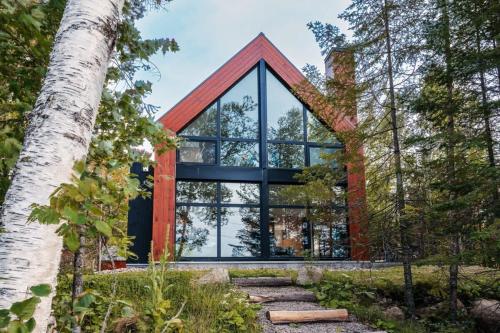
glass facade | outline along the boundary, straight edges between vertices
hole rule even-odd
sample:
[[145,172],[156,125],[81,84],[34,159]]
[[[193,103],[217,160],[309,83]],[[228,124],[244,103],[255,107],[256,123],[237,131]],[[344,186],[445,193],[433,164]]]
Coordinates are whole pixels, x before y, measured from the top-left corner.
[[349,257],[347,218],[344,195],[346,183],[341,183],[334,189],[336,194],[328,204],[307,201],[303,185],[299,184],[294,176],[305,167],[320,164],[339,169],[336,159],[343,149],[332,130],[309,111],[262,61],[182,130],[177,135],[183,139],[177,151],[176,210],[176,241],[175,254],[178,259],[222,260],[227,259],[276,259],[299,258],[311,255],[321,259]]

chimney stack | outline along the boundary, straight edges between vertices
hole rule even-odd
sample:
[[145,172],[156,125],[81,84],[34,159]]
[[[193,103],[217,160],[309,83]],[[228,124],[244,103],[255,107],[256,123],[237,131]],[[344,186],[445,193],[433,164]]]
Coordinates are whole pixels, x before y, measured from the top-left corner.
[[326,83],[329,90],[336,98],[337,105],[352,122],[357,123],[356,101],[355,84],[355,65],[354,54],[352,50],[345,48],[335,48],[330,51],[325,59],[325,73],[330,82]]

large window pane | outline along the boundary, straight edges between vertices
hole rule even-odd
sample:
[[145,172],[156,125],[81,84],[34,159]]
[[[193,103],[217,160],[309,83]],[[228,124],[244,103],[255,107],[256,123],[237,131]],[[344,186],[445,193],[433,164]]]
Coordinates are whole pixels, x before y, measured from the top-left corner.
[[221,107],[221,136],[228,138],[257,138],[259,133],[258,128],[258,91],[257,68],[251,72],[242,80],[232,88],[220,99]]
[[273,184],[269,184],[269,205],[307,205],[306,193],[304,191],[304,185],[293,185]]
[[285,208],[269,208],[269,222],[270,244],[271,256],[303,256],[303,251],[308,237],[304,237],[307,232],[307,224],[305,218],[305,209]]
[[304,145],[282,144],[268,144],[268,166],[274,168],[300,168],[304,166]]
[[217,226],[216,209],[211,207],[204,207],[182,206],[177,208],[176,215],[176,257],[217,257]]
[[196,118],[196,119],[178,134],[188,136],[195,136],[214,137],[216,136],[217,128],[216,124],[217,120],[217,108],[216,104],[214,104]]
[[240,204],[260,204],[260,188],[259,184],[245,183],[221,183],[221,203]]
[[339,143],[335,136],[332,130],[317,119],[317,118],[313,113],[308,110],[307,113],[307,124],[308,122],[307,130],[308,142],[327,143],[331,144],[334,143]]
[[207,182],[185,181],[178,181],[176,185],[176,203],[216,203],[217,197],[216,193],[217,189],[215,182]]
[[259,152],[258,143],[254,142],[227,141],[223,141],[221,145],[221,166],[258,167],[259,165]]
[[267,71],[266,79],[267,85],[267,132],[268,140],[293,140],[304,141],[303,116],[303,106],[293,94],[269,71]]
[[216,160],[216,143],[212,141],[182,141],[179,146],[179,161],[177,162],[192,163],[215,164]]
[[221,257],[237,257],[260,256],[260,220],[259,208],[243,207],[223,207],[221,210]]
[[332,167],[332,168],[336,168],[338,165],[337,161],[339,157],[336,153],[340,150],[336,148],[313,147],[309,147],[309,152],[310,166],[321,164],[329,163]]

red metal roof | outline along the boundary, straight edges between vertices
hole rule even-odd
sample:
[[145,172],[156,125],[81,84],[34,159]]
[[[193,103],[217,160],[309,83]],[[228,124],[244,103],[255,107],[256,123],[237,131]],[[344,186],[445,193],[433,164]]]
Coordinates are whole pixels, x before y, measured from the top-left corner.
[[[271,43],[263,33],[261,33],[217,70],[159,119],[163,126],[175,132],[177,132],[193,119],[218,98],[255,65],[262,59],[292,88],[306,81],[305,76]],[[349,118],[342,114],[336,117],[333,127],[335,131],[350,130],[356,127]],[[314,103],[308,103],[308,96],[301,96],[299,92],[298,97],[305,103],[311,105]]]

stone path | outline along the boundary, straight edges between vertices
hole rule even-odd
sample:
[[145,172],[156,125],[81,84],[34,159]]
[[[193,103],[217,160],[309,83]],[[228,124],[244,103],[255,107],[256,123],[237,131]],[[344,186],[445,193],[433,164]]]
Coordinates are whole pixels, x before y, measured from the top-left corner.
[[[374,333],[374,329],[355,321],[355,318],[350,316],[349,321],[343,322],[330,322],[274,325],[266,318],[265,313],[270,310],[311,310],[326,309],[317,303],[309,302],[272,302],[262,304],[262,308],[259,312],[259,319],[264,333],[331,333],[363,333],[370,332]],[[296,292],[303,292],[305,289],[295,286],[287,287],[238,287],[243,291],[251,295],[268,295],[289,293]]]

